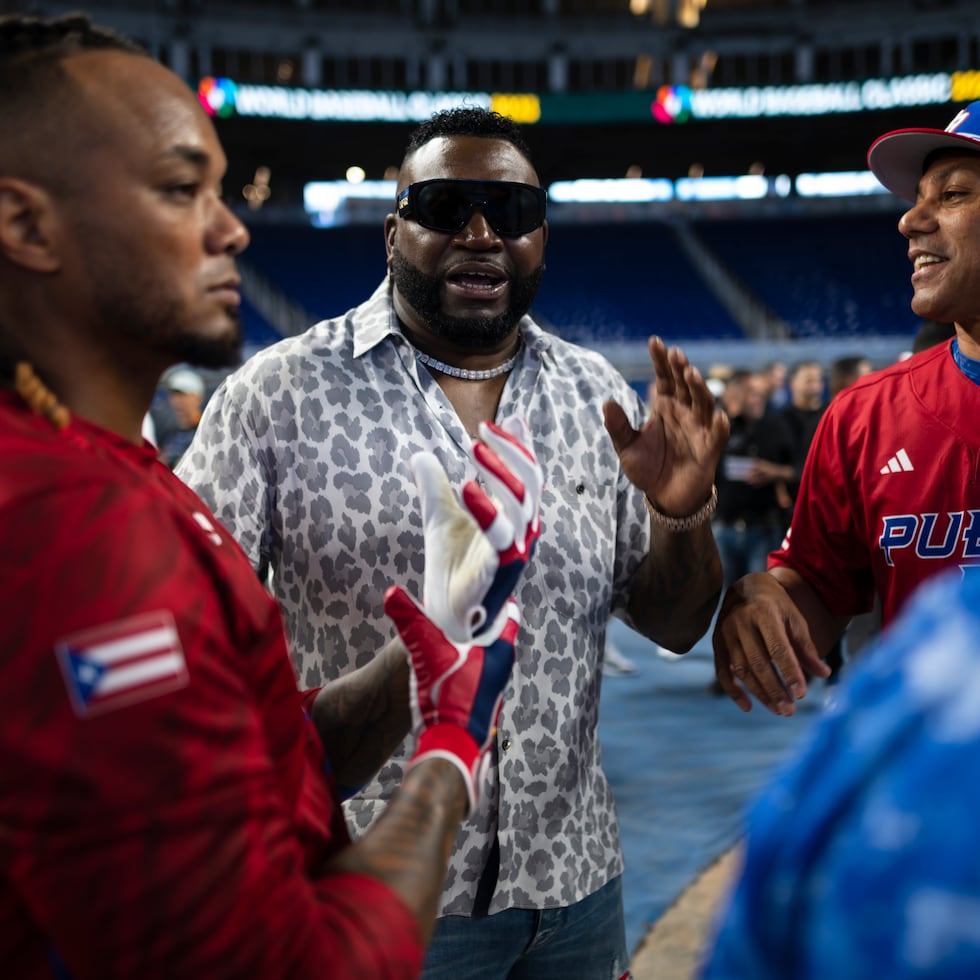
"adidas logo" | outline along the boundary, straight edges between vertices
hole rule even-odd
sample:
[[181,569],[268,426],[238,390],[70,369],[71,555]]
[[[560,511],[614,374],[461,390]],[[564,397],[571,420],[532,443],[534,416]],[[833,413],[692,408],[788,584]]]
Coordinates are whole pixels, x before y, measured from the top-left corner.
[[880,472],[882,474],[901,472],[910,472],[914,470],[914,466],[904,448],[890,458],[885,466],[881,467]]

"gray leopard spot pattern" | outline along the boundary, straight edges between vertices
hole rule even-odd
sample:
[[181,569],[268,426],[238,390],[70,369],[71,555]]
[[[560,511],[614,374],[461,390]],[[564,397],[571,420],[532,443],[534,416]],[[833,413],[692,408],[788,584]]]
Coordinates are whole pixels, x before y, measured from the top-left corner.
[[[381,607],[384,591],[395,582],[421,598],[424,560],[421,514],[408,462],[416,450],[434,451],[456,489],[477,474],[467,452],[469,438],[432,375],[418,366],[394,319],[384,283],[364,305],[256,355],[226,381],[215,394],[177,474],[195,488],[239,542],[257,570],[268,565],[289,636],[297,680],[302,687],[316,687],[366,663],[395,634]],[[603,358],[549,335],[525,317],[521,358],[503,391],[498,418],[521,412],[531,425],[535,452],[546,474],[541,539],[517,591],[523,615],[514,671],[505,694],[493,764],[477,810],[460,828],[446,878],[443,912],[469,913],[494,835],[500,842],[500,872],[490,909],[567,905],[587,896],[623,869],[613,798],[601,769],[597,724],[602,648],[609,615],[625,616],[626,584],[650,545],[641,496],[626,483],[602,422],[602,403],[613,398],[639,423],[645,410],[634,392]],[[353,834],[362,833],[381,812],[414,748],[409,737],[362,793],[345,806]]]

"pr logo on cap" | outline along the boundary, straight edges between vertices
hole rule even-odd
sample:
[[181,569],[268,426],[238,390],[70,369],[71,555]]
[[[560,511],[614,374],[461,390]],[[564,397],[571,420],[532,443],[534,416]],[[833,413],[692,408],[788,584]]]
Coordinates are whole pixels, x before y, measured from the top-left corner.
[[964,108],[956,115],[946,128],[946,132],[955,132],[971,117],[968,108]]

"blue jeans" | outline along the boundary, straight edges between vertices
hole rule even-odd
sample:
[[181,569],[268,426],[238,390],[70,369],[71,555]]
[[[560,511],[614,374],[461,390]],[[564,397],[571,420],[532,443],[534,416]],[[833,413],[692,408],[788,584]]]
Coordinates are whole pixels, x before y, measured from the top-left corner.
[[438,920],[422,973],[422,980],[618,980],[629,977],[629,957],[626,946],[621,880],[619,876],[595,893],[572,906],[541,910],[511,909],[482,917],[446,916]]

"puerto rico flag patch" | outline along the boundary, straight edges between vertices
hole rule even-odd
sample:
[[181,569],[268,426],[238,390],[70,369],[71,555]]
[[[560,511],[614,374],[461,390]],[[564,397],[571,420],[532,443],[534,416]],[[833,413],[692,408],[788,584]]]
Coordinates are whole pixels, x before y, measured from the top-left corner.
[[58,642],[55,649],[75,712],[82,717],[90,717],[154,698],[187,686],[189,678],[184,654],[173,616],[166,610],[128,618],[74,634]]

